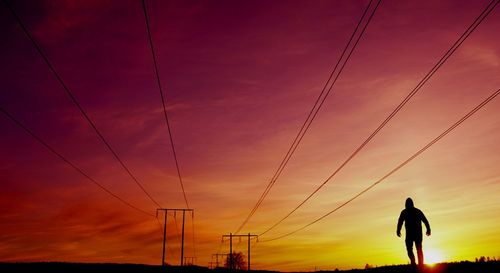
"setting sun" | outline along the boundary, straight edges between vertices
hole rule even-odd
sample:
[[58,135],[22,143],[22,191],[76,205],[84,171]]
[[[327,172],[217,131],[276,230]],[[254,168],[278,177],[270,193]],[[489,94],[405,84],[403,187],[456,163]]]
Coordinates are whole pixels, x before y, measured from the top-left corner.
[[444,258],[444,257],[441,251],[435,249],[431,249],[425,250],[424,248],[424,257],[425,263],[429,265],[433,265],[437,263],[443,262]]

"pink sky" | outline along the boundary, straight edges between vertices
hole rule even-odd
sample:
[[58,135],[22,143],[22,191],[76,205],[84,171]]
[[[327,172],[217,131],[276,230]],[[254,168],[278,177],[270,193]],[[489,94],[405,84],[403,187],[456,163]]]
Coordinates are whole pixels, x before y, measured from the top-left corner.
[[[235,231],[257,201],[301,126],[361,15],[369,1],[148,1],[147,6],[178,157],[188,199],[195,213],[196,249],[193,253],[191,215],[187,222],[186,256],[198,256],[197,264],[205,266],[219,249],[221,235]],[[424,250],[440,252],[443,260],[473,259],[478,256],[500,256],[500,168],[500,102],[498,97],[424,154],[353,203],[310,228],[285,239],[254,245],[252,259],[255,269],[301,270],[363,267],[366,263],[380,265],[407,262],[403,241],[395,236],[396,220],[409,195],[429,218],[434,234],[424,240]],[[184,206],[155,79],[142,8],[140,1],[58,1],[16,1],[12,4],[88,114],[142,184],[164,207],[175,208]],[[388,1],[383,1],[340,78],[291,161],[265,201],[241,233],[260,233],[280,219],[329,176],[402,100],[490,2],[486,1]],[[61,261],[159,263],[161,259],[161,235],[158,223],[116,201],[57,158],[4,116],[0,115],[0,259],[4,261]],[[428,83],[352,162],[309,202],[286,221],[261,239],[268,239],[296,229],[338,206],[414,153],[500,87],[500,12],[497,7]],[[154,214],[155,207],[105,148],[48,69],[5,6],[1,4],[0,105],[64,155],[120,197]],[[168,263],[179,264],[179,242],[174,220],[168,226],[170,250],[167,254]],[[244,241],[235,249],[247,253]],[[228,251],[226,242],[220,251]]]

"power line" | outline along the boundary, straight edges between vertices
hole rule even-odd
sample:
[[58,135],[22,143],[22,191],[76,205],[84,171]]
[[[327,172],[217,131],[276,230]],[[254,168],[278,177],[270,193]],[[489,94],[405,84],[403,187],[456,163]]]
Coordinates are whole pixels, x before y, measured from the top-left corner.
[[489,4],[460,37],[436,64],[432,68],[417,85],[390,114],[371,134],[333,173],[298,205],[286,215],[277,222],[260,234],[261,236],[277,226],[290,216],[303,205],[323,187],[367,145],[378,133],[408,102],[425,84],[460,46],[495,7],[499,1],[495,0]]
[[278,168],[254,207],[247,217],[234,234],[238,233],[249,220],[260,206],[263,201],[283,171],[286,165],[297,148],[299,144],[322,105],[343,69],[353,51],[372,17],[376,9],[376,7],[355,44],[352,48],[341,69],[325,96],[326,89],[330,82],[351,43],[373,0],[368,5],[365,10],[355,29],[335,66],[316,101],[294,140]]
[[[153,61],[156,80],[160,94],[163,110],[165,120],[167,128],[174,159],[179,180],[183,194],[184,200],[188,209],[189,205],[185,191],[181,174],[177,157],[173,138],[167,112],[166,105],[166,101],[163,90],[160,78],[157,60],[149,22],[149,18],[146,5],[145,0],[141,0],[147,31],[147,33]],[[192,226],[193,252],[193,256],[196,257],[196,253],[194,223],[194,212],[192,212]],[[175,220],[176,228],[177,230],[177,223]]]
[[189,206],[185,191],[181,174],[177,157],[174,143],[170,125],[169,121],[166,107],[166,103],[163,91],[159,74],[158,66],[152,36],[150,29],[149,18],[147,11],[145,0],[141,0],[144,13],[147,30],[148,37],[152,55],[154,66],[156,80],[159,90],[161,96],[161,100],[163,108],[164,116],[165,119],[173,155],[179,180],[183,194],[184,200],[188,209]]
[[141,209],[125,200],[120,197],[112,192],[100,183],[91,177],[85,172],[60,153],[58,152],[51,146],[23,124],[10,113],[6,110],[0,106],[0,111],[13,122],[27,133],[42,145],[74,169],[83,176],[92,182],[99,187],[99,188],[125,205],[148,216],[154,217],[154,215],[142,209]]
[[[373,17],[381,1],[382,0],[378,0],[370,15],[356,40],[348,53],[347,52],[359,29],[368,11],[372,5],[373,0],[371,0],[365,9],[362,16],[358,22],[354,31],[348,41],[342,53],[323,88],[315,102],[312,108],[289,149],[280,164],[278,168],[254,207],[246,218],[236,231],[235,234],[241,230],[258,209],[283,171],[295,151],[321,108],[343,70],[353,52]],[[335,74],[337,71],[337,75],[331,83],[330,82]],[[338,71],[337,70],[342,61],[344,60]],[[343,57],[347,55],[345,59]]]
[[7,0],[3,0],[4,3],[11,12],[22,29],[23,31],[32,43],[57,80],[60,84],[84,117],[90,125],[94,130],[98,136],[119,163],[132,179],[155,205],[161,208],[161,205],[151,196],[137,179],[131,172],[115,151],[101,133],[85,111],[69,88],[63,80],[41,48],[30,33],[25,25],[15,11],[8,2]]
[[154,215],[142,209],[141,209],[125,200],[120,197],[112,192],[100,183],[91,177],[81,169],[60,153],[58,152],[51,146],[23,124],[10,113],[6,110],[0,106],[0,111],[13,122],[27,133],[47,149],[58,157],[74,169],[83,176],[96,185],[102,190],[125,205],[143,214],[152,217],[156,217]]
[[339,210],[351,202],[370,190],[403,167],[409,163],[424,152],[429,148],[440,140],[452,131],[462,123],[500,94],[500,88],[492,94],[447,129],[442,133],[427,144],[411,156],[378,180],[351,198],[334,209],[313,221],[305,225],[300,228],[293,231],[277,237],[270,239],[261,241],[266,242],[277,240],[282,238],[287,237],[300,231],[320,221],[335,212]]

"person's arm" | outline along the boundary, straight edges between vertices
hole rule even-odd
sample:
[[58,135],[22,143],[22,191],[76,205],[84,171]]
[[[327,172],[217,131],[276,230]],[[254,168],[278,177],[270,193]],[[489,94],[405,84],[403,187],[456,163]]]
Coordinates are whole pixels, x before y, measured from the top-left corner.
[[422,211],[421,214],[421,219],[424,224],[425,224],[426,228],[426,235],[429,236],[431,235],[431,230],[430,225],[427,219],[423,213]]
[[401,237],[401,230],[404,219],[403,212],[405,211],[402,211],[399,217],[397,227],[397,236],[400,237]]

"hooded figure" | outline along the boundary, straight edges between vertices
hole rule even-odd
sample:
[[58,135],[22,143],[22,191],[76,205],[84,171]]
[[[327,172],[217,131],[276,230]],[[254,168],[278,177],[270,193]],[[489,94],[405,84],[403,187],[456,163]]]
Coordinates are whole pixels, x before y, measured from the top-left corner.
[[419,266],[423,266],[424,260],[423,261],[422,241],[423,237],[422,232],[422,221],[426,227],[426,235],[430,237],[431,231],[430,226],[428,221],[422,211],[414,207],[413,201],[411,198],[407,198],[405,204],[405,209],[402,211],[398,220],[397,229],[397,236],[400,237],[401,235],[401,230],[403,222],[405,223],[406,237],[405,241],[408,254],[412,265],[415,265],[415,257],[412,250],[414,242],[417,250],[418,260]]

